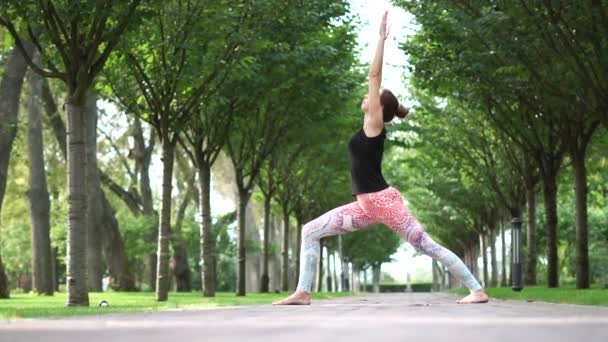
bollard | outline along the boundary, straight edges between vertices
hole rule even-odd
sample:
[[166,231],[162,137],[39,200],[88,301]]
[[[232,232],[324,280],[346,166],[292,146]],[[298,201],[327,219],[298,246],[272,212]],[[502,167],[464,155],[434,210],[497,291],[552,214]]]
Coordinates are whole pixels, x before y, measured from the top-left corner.
[[521,249],[521,220],[516,217],[512,218],[511,225],[512,231],[511,229],[512,240],[511,238],[512,254],[511,272],[512,284],[512,291],[520,292],[523,288],[522,279],[522,272]]

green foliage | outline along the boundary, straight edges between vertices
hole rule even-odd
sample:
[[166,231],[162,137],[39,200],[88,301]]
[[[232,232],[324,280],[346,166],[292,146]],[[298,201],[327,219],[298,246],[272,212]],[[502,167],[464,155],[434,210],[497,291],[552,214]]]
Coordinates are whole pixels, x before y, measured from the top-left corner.
[[401,240],[398,234],[385,226],[377,224],[364,229],[343,236],[343,254],[348,260],[356,265],[361,269],[365,269],[374,265],[393,261],[391,257],[397,250],[400,244]]
[[[408,140],[397,140],[401,147],[392,151],[389,164],[394,166],[387,177],[407,189],[406,196],[411,202],[413,210],[432,234],[458,253],[471,243],[477,246],[478,234],[493,216],[505,217],[505,210],[517,214],[523,206],[523,185],[540,190],[536,185],[543,170],[560,169],[564,155],[581,144],[581,132],[591,132],[600,120],[606,123],[605,112],[606,93],[597,86],[605,80],[607,65],[600,57],[608,52],[608,40],[600,33],[596,14],[603,3],[506,2],[482,1],[473,4],[459,1],[421,1],[394,1],[415,16],[417,30],[401,47],[410,58],[412,77],[409,81],[417,103],[412,125],[401,127],[411,133]],[[560,174],[558,189],[559,224],[558,233],[561,271],[569,276],[574,274],[576,232],[572,173],[567,169]],[[588,203],[590,242],[598,238],[598,246],[603,246],[605,222],[605,178],[595,171],[605,154],[598,152],[606,138],[594,139],[587,155],[589,196]],[[546,252],[544,204],[539,194],[537,215],[538,255]],[[602,247],[591,249],[592,269],[596,269],[602,254]],[[539,275],[546,270],[546,261],[542,256],[539,261]],[[598,133],[605,136],[605,127]]]

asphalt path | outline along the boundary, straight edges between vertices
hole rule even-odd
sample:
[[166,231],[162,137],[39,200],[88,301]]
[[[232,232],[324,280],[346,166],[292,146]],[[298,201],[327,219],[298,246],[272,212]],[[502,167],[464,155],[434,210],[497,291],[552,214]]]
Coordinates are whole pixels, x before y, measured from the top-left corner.
[[311,306],[282,306],[262,305],[196,310],[191,309],[156,312],[45,319],[20,319],[0,322],[0,341],[18,342],[23,341],[64,342],[79,341],[128,342],[253,341],[319,342],[354,341],[388,342],[393,341],[471,341],[507,341],[512,342],[535,341],[575,341],[579,342],[608,341],[608,308],[576,305],[497,300],[492,298],[489,304],[456,305],[457,296],[443,293],[396,293],[358,296],[330,300],[314,301]]

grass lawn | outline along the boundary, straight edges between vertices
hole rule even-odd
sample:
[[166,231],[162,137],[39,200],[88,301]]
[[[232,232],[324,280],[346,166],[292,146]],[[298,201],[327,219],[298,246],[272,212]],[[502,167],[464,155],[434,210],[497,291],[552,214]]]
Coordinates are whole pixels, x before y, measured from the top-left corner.
[[[520,292],[515,292],[510,288],[489,288],[485,290],[491,298],[549,302],[558,303],[564,303],[588,305],[608,306],[608,289],[600,289],[599,286],[595,286],[590,289],[578,290],[573,286],[563,286],[559,288],[549,288],[538,286],[533,287],[526,287]],[[463,294],[467,294],[469,290],[459,290],[450,290],[451,293]]]
[[[128,293],[124,292],[107,292],[103,293],[89,293],[90,307],[65,307],[66,293],[57,293],[53,296],[40,296],[32,294],[12,294],[10,299],[0,299],[0,319],[65,316],[93,315],[107,313],[155,311],[182,308],[210,308],[226,306],[261,304],[269,304],[288,295],[288,293],[272,294],[249,293],[244,297],[238,297],[233,293],[216,293],[216,297],[210,298],[204,298],[199,292],[183,293],[170,292],[168,302],[155,302],[155,293],[151,292]],[[313,293],[313,300],[334,298],[352,295],[354,293]],[[99,307],[98,303],[102,300],[106,300],[110,305],[106,307]]]

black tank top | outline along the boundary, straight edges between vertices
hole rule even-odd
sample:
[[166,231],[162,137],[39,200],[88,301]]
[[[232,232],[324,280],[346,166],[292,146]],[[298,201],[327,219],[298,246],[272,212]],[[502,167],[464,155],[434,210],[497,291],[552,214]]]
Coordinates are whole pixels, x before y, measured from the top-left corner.
[[384,141],[386,137],[386,131],[383,129],[381,134],[371,138],[366,136],[362,127],[359,131],[354,134],[348,144],[351,160],[352,194],[355,195],[380,191],[389,187],[382,174],[381,165],[384,149]]

